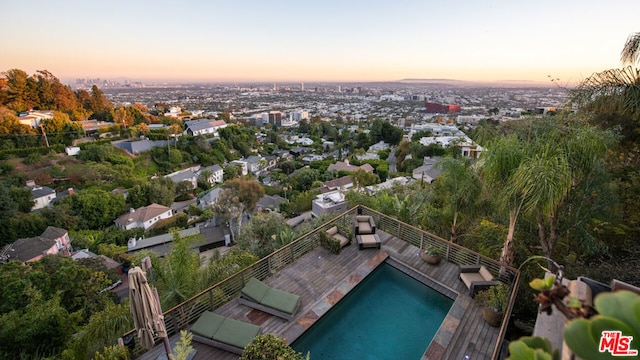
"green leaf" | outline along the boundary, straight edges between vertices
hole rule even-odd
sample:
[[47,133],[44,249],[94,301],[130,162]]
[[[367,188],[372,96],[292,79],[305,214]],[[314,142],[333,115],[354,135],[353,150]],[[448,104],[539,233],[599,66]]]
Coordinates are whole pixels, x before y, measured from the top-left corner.
[[550,289],[553,287],[555,280],[555,276],[549,276],[544,279],[545,289]]
[[568,305],[568,307],[578,309],[582,307],[582,304],[580,300],[576,297],[570,297]]
[[534,278],[529,284],[529,286],[535,290],[540,291],[545,290],[546,288],[546,284],[544,280],[538,278]]

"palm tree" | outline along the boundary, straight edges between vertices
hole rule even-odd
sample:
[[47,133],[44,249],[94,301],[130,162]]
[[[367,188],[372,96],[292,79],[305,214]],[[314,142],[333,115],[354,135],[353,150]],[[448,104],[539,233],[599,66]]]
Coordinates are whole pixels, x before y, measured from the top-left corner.
[[621,62],[625,67],[618,69],[611,69],[595,73],[584,80],[574,89],[569,92],[569,103],[577,105],[582,108],[590,108],[597,112],[616,112],[622,115],[630,115],[636,118],[640,115],[640,69],[634,66],[640,59],[640,33],[634,33],[629,36],[621,52]]
[[599,175],[598,171],[605,158],[611,139],[607,133],[579,122],[561,119],[543,119],[528,122],[519,137],[513,136],[502,139],[490,147],[483,165],[483,173],[495,197],[509,212],[509,226],[500,261],[513,266],[515,258],[514,235],[517,218],[522,213],[532,217],[538,227],[538,237],[545,256],[552,258],[555,244],[558,238],[558,224],[560,215],[570,199],[573,189],[588,187],[593,177]]
[[515,252],[514,237],[516,222],[523,204],[521,193],[513,180],[513,176],[523,160],[525,156],[525,152],[524,143],[515,136],[508,136],[500,139],[491,145],[486,153],[483,157],[482,173],[490,191],[494,194],[494,197],[502,208],[508,211],[509,215],[509,223],[508,230],[501,255],[500,260],[507,265],[513,265],[515,260]]

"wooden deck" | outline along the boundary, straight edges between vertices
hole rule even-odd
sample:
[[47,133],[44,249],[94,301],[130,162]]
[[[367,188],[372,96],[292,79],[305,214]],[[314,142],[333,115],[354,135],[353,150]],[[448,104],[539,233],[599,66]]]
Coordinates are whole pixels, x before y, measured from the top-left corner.
[[[287,339],[288,344],[293,341],[320,316],[325,312],[358,282],[366,276],[366,272],[373,268],[387,256],[415,270],[420,276],[427,277],[427,282],[433,281],[433,287],[451,297],[455,298],[455,302],[422,359],[463,359],[466,354],[472,359],[490,359],[499,334],[499,329],[488,326],[482,318],[482,309],[468,295],[468,290],[459,279],[459,266],[444,261],[438,266],[428,265],[419,258],[417,248],[386,233],[378,231],[382,242],[382,250],[374,249],[359,250],[355,242],[343,249],[339,255],[333,255],[323,248],[314,249],[291,265],[266,279],[265,282],[275,287],[301,296],[301,306],[294,320],[287,321],[240,304],[235,299],[215,311],[219,314],[259,325],[263,328],[263,332],[276,334]],[[210,359],[238,359],[238,355],[195,342],[192,343],[197,352],[193,360]],[[160,344],[139,359],[156,359],[165,352]],[[174,335],[170,340],[173,344],[180,336]]]

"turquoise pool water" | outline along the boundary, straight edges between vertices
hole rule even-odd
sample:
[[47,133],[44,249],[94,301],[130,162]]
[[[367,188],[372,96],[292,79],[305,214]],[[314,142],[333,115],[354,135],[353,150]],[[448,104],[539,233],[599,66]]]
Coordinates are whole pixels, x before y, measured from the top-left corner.
[[292,347],[305,355],[310,351],[312,360],[325,359],[420,359],[436,333],[453,303],[452,300],[400,271],[389,264],[383,263],[297,339],[292,343]]

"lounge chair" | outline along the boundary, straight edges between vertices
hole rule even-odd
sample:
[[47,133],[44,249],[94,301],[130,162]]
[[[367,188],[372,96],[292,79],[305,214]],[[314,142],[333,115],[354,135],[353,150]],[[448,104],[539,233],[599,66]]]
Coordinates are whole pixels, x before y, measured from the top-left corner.
[[373,218],[367,215],[356,215],[353,220],[354,230],[354,235],[369,234],[375,234],[376,230],[375,224]]
[[192,325],[190,330],[193,335],[193,340],[237,354],[242,355],[244,348],[258,335],[262,332],[262,328],[256,325],[225,317],[219,315],[209,311],[205,311],[196,322]]
[[346,246],[350,244],[352,242],[351,241],[343,232],[339,230],[337,226],[333,226],[333,227],[327,230],[326,233],[331,237],[332,237],[340,242],[340,244],[341,248]]
[[469,289],[471,297],[474,297],[477,292],[488,289],[490,286],[497,285],[500,281],[494,280],[493,275],[484,266],[480,265],[460,265],[460,278]]
[[293,294],[271,287],[259,280],[252,277],[241,291],[241,295],[239,299],[240,303],[248,306],[288,320],[293,318],[300,305],[300,296]]

